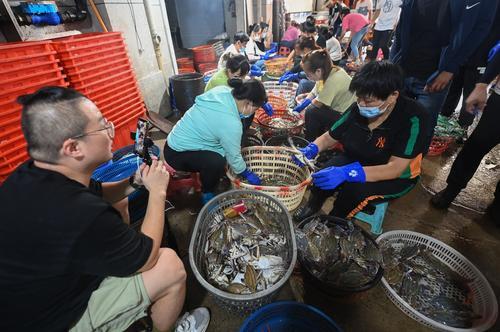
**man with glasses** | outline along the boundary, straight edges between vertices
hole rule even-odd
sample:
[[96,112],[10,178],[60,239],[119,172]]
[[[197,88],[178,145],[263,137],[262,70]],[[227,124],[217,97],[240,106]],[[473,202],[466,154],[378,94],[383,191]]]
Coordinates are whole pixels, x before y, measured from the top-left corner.
[[[106,184],[98,183],[90,178],[96,167],[112,158],[111,148],[115,132],[113,123],[105,119],[94,103],[74,90],[58,87],[46,87],[32,94],[20,97],[19,101],[23,106],[21,121],[31,159],[17,168],[0,188],[2,219],[0,226],[0,247],[1,331],[123,331],[136,321],[149,313],[156,328],[164,332],[173,325],[184,304],[186,273],[182,262],[173,250],[160,247],[163,232],[166,191],[170,176],[163,163],[156,160],[149,166],[143,165],[137,175],[149,192],[148,207],[140,232],[129,228],[111,204],[124,198],[132,189],[128,180]],[[195,319],[191,318],[192,325],[208,324],[208,314],[197,310]]]

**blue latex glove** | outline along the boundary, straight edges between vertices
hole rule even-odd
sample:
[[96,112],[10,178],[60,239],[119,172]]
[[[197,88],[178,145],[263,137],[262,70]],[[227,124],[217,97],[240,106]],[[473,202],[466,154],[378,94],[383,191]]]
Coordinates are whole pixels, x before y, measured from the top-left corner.
[[250,76],[256,77],[255,76],[259,77],[263,75],[263,72],[259,69],[251,69],[250,72]]
[[267,102],[265,103],[264,103],[262,107],[267,115],[270,116],[272,116],[274,113],[274,111],[271,104]]
[[265,54],[260,56],[260,60],[269,60],[271,57],[269,53],[268,55],[267,51]]
[[296,106],[293,110],[293,112],[297,112],[298,113],[302,112],[305,108],[311,104],[312,100],[307,98],[305,98],[302,102],[302,103]]
[[[299,149],[299,150],[304,156],[306,159],[310,160],[315,158],[319,152],[319,150],[318,146],[314,143],[310,143],[304,148]],[[301,167],[305,166],[306,165],[295,156],[291,156],[295,164]]]
[[366,182],[366,176],[364,170],[359,162],[355,162],[344,166],[338,167],[333,166],[321,170],[312,174],[313,182],[315,186],[321,189],[326,190],[332,190],[336,188],[344,182],[359,182],[363,183]]
[[276,53],[278,50],[278,43],[276,42],[272,42],[274,43],[271,43],[269,51],[271,52],[269,53]]
[[283,84],[281,83],[286,82],[297,80],[299,79],[299,73],[295,73],[287,72],[281,76],[279,80],[279,84]]
[[246,170],[239,174],[239,175],[245,178],[250,184],[255,185],[260,185],[261,183],[261,179],[255,173],[248,169],[244,169]]
[[487,61],[489,62],[495,57],[496,53],[500,52],[500,41],[498,41],[496,45],[490,50],[488,54],[488,58]]

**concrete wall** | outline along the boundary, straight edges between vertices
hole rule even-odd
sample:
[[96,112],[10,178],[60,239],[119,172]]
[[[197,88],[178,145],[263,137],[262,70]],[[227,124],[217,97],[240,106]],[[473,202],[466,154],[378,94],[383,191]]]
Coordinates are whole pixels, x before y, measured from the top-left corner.
[[285,4],[286,12],[290,13],[297,12],[313,11],[313,7],[315,3],[315,0],[285,0]]
[[[132,62],[139,85],[147,107],[150,111],[168,113],[169,109],[167,90],[167,84],[158,66],[142,0],[125,1],[121,0],[105,0],[96,2],[97,7],[103,16],[108,29],[115,31],[122,31],[128,47],[128,52]],[[174,75],[175,57],[168,44],[171,37],[166,35],[170,33],[168,25],[168,18],[164,25],[159,1],[164,0],[151,0],[154,18],[153,19],[156,30],[161,39],[161,49],[163,56],[163,65],[168,77]]]

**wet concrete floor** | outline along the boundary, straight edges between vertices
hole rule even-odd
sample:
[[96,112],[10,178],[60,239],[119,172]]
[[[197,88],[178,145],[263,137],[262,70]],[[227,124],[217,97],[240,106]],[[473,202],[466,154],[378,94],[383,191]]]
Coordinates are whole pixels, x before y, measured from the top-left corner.
[[[384,231],[397,230],[410,230],[431,236],[451,246],[471,261],[487,278],[497,297],[500,293],[500,227],[487,217],[476,212],[453,205],[448,211],[439,211],[430,206],[429,201],[431,194],[420,184],[407,195],[390,203],[384,222]],[[319,308],[332,317],[344,331],[430,331],[426,327],[408,317],[393,304],[385,294],[381,283],[370,290],[353,296],[332,297],[325,294],[306,282],[305,287],[305,302]],[[188,271],[188,286],[185,308],[189,310],[198,306],[205,306],[210,309],[212,317],[208,331],[238,331],[245,318],[231,313],[219,306],[201,285],[196,281],[189,266],[188,251],[190,238],[200,206],[198,194],[182,193],[171,199],[176,208],[168,212],[169,223],[178,243],[180,254]],[[447,172],[441,171],[442,165],[449,163],[450,156],[428,158],[424,163],[423,183],[427,186],[435,179],[439,182],[436,186],[438,191],[444,182]],[[479,208],[483,208],[487,204],[496,182],[492,175],[487,179],[482,179],[482,191],[476,188],[470,193],[466,189],[465,194],[478,197],[484,201]],[[275,300],[295,300],[294,295],[288,282],[280,292]],[[500,322],[497,321],[491,331],[500,331]],[[160,134],[155,141],[162,146],[164,141]],[[329,210],[329,206],[324,206],[325,211]]]

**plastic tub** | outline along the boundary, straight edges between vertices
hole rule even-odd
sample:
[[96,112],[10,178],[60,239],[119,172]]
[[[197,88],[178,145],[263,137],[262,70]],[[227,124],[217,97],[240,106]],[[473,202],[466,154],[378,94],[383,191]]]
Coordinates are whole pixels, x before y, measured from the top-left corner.
[[239,332],[266,332],[270,331],[275,332],[309,331],[328,332],[338,332],[342,331],[338,325],[328,316],[318,309],[310,305],[289,301],[280,301],[265,306],[261,308],[248,317],[240,328]]

